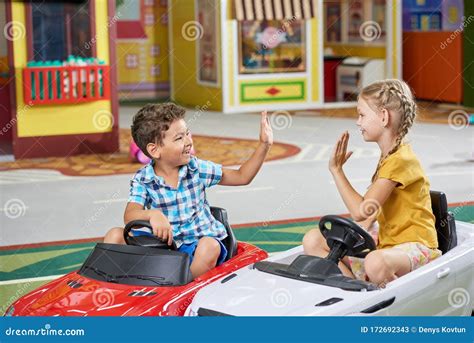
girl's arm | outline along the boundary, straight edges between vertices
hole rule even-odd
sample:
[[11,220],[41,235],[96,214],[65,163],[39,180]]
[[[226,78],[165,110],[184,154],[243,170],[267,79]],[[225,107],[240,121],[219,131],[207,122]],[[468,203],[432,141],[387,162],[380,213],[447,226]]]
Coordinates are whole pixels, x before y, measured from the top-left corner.
[[364,196],[360,195],[352,186],[348,180],[342,168],[344,164],[352,154],[352,152],[347,152],[347,147],[349,136],[347,130],[339,139],[333,151],[332,157],[329,162],[329,168],[341,196],[352,217],[355,221],[363,221],[370,217],[380,209],[398,183],[388,179],[379,178],[370,186],[367,192]]
[[270,148],[273,143],[273,134],[271,126],[269,122],[268,116],[266,111],[262,112],[260,130],[260,142],[257,148],[252,155],[246,162],[242,164],[238,170],[235,170],[227,168],[223,168],[223,173],[222,178],[219,184],[222,185],[232,186],[247,185],[252,181],[260,169]]

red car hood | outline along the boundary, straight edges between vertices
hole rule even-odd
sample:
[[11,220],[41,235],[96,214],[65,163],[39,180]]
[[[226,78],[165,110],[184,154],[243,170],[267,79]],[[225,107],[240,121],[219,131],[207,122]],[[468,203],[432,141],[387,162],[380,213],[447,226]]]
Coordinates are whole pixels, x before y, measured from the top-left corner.
[[157,287],[126,285],[99,281],[85,277],[73,272],[47,284],[19,299],[14,304],[14,316],[140,316],[144,315],[163,316],[176,316],[183,315],[198,290],[208,284],[234,271],[252,263],[262,260],[268,256],[266,252],[249,244],[239,242],[238,254],[232,259],[204,274],[188,284],[183,286],[177,286]]

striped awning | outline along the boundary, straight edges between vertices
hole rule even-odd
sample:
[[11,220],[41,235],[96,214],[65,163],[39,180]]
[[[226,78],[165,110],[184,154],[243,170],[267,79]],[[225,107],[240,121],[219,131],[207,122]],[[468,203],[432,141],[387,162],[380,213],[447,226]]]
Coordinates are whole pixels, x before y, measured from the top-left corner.
[[235,6],[235,17],[238,21],[247,20],[276,20],[307,19],[315,17],[317,0],[234,0]]

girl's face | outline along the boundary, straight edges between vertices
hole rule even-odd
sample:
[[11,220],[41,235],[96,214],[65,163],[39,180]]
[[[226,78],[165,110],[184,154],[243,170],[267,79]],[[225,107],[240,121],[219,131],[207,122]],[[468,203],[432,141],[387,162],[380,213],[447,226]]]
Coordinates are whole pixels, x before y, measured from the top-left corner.
[[359,115],[356,123],[360,130],[364,140],[368,142],[377,142],[382,135],[385,126],[383,113],[377,113],[374,109],[370,107],[366,100],[359,96],[358,102],[357,109]]

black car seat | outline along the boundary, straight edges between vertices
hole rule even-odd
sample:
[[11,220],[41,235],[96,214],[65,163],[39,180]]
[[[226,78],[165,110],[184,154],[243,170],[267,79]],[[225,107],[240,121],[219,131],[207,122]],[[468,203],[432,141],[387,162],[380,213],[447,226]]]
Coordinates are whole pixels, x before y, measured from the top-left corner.
[[457,238],[454,215],[448,211],[448,207],[446,195],[442,192],[434,191],[430,191],[432,210],[436,220],[435,226],[436,226],[438,241],[439,248],[444,255],[448,251],[453,248],[457,245]]
[[235,256],[237,252],[237,241],[230,226],[228,222],[227,212],[225,209],[217,207],[210,207],[211,213],[215,219],[223,224],[227,232],[227,236],[222,242],[226,248],[228,253],[226,259],[226,261]]

